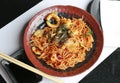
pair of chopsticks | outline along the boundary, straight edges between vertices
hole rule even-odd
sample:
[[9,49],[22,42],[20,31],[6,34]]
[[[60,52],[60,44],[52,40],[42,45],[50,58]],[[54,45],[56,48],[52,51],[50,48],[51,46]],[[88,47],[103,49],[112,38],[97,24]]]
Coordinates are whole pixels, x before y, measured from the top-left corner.
[[42,76],[47,78],[57,83],[65,83],[61,81],[43,72],[42,72],[39,70],[33,67],[22,62],[14,58],[13,58],[6,54],[0,52],[0,57],[7,60],[8,61],[9,61],[17,65],[30,71]]

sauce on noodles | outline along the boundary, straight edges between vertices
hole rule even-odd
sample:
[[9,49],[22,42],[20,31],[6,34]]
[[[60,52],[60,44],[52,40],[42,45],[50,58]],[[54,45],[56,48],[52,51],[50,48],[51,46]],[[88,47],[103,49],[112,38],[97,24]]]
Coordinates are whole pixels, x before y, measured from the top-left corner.
[[44,28],[36,30],[31,37],[30,44],[31,44],[31,48],[34,54],[35,54],[37,58],[42,60],[47,64],[56,69],[65,70],[70,67],[74,67],[77,63],[82,62],[85,60],[86,54],[87,51],[91,51],[90,50],[93,46],[94,39],[93,38],[92,32],[90,28],[83,20],[83,18],[75,18],[73,17],[72,19],[58,16],[57,13],[53,12],[46,16],[46,24],[47,24]]

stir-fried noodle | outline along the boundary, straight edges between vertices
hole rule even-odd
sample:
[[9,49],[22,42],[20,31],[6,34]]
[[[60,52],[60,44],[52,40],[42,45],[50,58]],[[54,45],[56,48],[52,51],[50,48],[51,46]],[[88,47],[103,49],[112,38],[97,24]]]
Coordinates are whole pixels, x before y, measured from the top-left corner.
[[90,51],[90,50],[93,46],[94,38],[93,40],[92,32],[89,26],[84,22],[82,18],[73,18],[71,19],[63,17],[59,17],[56,13],[51,13],[47,16],[46,17],[46,22],[47,26],[46,26],[42,29],[36,30],[31,37],[30,43],[31,41],[31,46],[32,50],[38,59],[42,59],[44,61],[49,65],[54,68],[57,69],[65,70],[70,67],[74,67],[77,63],[85,61],[86,51]]

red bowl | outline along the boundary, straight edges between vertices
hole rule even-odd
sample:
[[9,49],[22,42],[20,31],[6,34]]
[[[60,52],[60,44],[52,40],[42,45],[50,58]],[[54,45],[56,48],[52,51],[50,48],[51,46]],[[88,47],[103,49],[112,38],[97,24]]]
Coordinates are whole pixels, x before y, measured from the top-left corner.
[[[45,9],[36,14],[30,21],[27,26],[24,33],[24,48],[28,58],[36,68],[50,75],[63,77],[66,76],[71,76],[81,73],[89,68],[96,62],[100,55],[102,51],[103,47],[103,33],[100,26],[96,20],[95,20],[93,16],[87,12],[79,8],[71,6],[67,6],[57,5],[58,6],[53,6]],[[38,60],[34,54],[31,49],[30,42],[30,38],[34,31],[40,26],[44,25],[44,19],[47,14],[52,12],[54,10],[58,12],[58,13],[62,13],[62,15],[69,17],[73,16],[76,17],[84,17],[85,22],[89,25],[94,33],[94,41],[95,39],[94,45],[91,51],[88,53],[86,61],[85,61],[76,67],[72,69],[64,71],[62,71],[56,70],[46,66],[41,62]]]

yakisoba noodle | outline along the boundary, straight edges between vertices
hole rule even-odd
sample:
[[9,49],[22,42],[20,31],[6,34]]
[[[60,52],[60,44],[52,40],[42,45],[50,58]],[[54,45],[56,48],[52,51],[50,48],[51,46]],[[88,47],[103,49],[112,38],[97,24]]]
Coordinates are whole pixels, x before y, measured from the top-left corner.
[[[74,17],[71,19],[63,17],[60,17],[56,14],[58,13],[51,13],[46,16],[46,23],[47,25],[43,28],[35,31],[31,37],[31,44],[32,50],[36,56],[37,58],[42,60],[46,63],[52,67],[56,69],[65,70],[70,67],[74,67],[77,63],[82,62],[86,59],[86,52],[91,50],[90,49],[93,47],[94,38],[93,40],[92,32],[88,25],[84,22],[82,18],[74,18]],[[54,14],[54,18],[53,16]],[[59,23],[59,27],[58,25]]]

